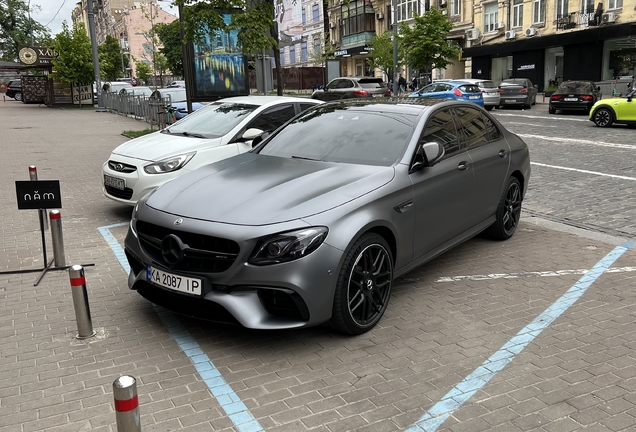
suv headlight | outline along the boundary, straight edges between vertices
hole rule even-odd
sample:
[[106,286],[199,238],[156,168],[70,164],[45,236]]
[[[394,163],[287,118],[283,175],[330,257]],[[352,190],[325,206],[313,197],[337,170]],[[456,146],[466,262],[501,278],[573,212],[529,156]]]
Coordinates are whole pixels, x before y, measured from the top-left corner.
[[248,262],[255,265],[266,265],[286,262],[298,259],[310,254],[318,248],[323,242],[327,236],[328,232],[328,227],[312,227],[303,229],[281,233],[263,238],[257,245]]
[[197,152],[192,152],[190,153],[184,154],[170,157],[148,165],[144,167],[144,171],[149,174],[156,174],[167,173],[175,171],[180,169],[188,163]]

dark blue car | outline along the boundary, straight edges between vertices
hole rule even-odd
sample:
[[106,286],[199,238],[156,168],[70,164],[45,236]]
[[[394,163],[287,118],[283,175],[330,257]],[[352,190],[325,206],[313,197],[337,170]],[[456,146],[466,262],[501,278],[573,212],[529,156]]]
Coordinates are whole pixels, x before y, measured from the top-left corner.
[[471,102],[483,107],[484,103],[482,93],[480,89],[477,85],[468,83],[461,81],[438,81],[421,88],[413,93],[408,97],[426,97],[448,99]]

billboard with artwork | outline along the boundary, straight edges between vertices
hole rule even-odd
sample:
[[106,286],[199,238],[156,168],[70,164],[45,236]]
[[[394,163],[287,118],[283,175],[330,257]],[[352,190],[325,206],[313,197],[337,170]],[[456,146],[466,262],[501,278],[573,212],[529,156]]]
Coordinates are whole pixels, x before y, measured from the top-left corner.
[[284,41],[295,36],[300,36],[303,34],[302,11],[302,1],[296,0],[275,0],[275,19],[278,25],[279,35],[279,40]]
[[[245,95],[249,95],[249,80],[247,72],[247,64],[238,41],[238,30],[225,31],[215,30],[209,32],[199,40],[192,44],[194,85],[192,93],[192,100],[207,101],[225,97]],[[226,25],[231,22],[232,13],[221,13]]]

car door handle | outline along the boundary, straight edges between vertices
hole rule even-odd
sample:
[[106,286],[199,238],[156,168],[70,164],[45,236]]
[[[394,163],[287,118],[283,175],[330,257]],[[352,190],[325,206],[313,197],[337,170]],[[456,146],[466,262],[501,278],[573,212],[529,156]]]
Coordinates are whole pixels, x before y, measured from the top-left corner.
[[468,162],[464,161],[463,161],[459,163],[457,168],[459,169],[457,170],[462,170],[462,171],[467,169],[468,167]]
[[498,154],[499,156],[499,157],[503,158],[507,155],[507,151],[502,149],[503,150],[500,150]]

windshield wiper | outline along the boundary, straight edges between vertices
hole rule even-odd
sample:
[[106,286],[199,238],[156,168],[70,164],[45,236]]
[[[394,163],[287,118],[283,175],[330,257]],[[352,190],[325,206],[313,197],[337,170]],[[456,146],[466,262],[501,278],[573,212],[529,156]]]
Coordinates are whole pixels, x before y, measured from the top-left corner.
[[205,138],[203,135],[195,133],[190,133],[185,131],[180,133],[183,134],[181,135],[188,137]]
[[308,160],[313,161],[323,161],[320,159],[318,159],[306,157],[293,155],[292,154],[291,158],[298,159]]

